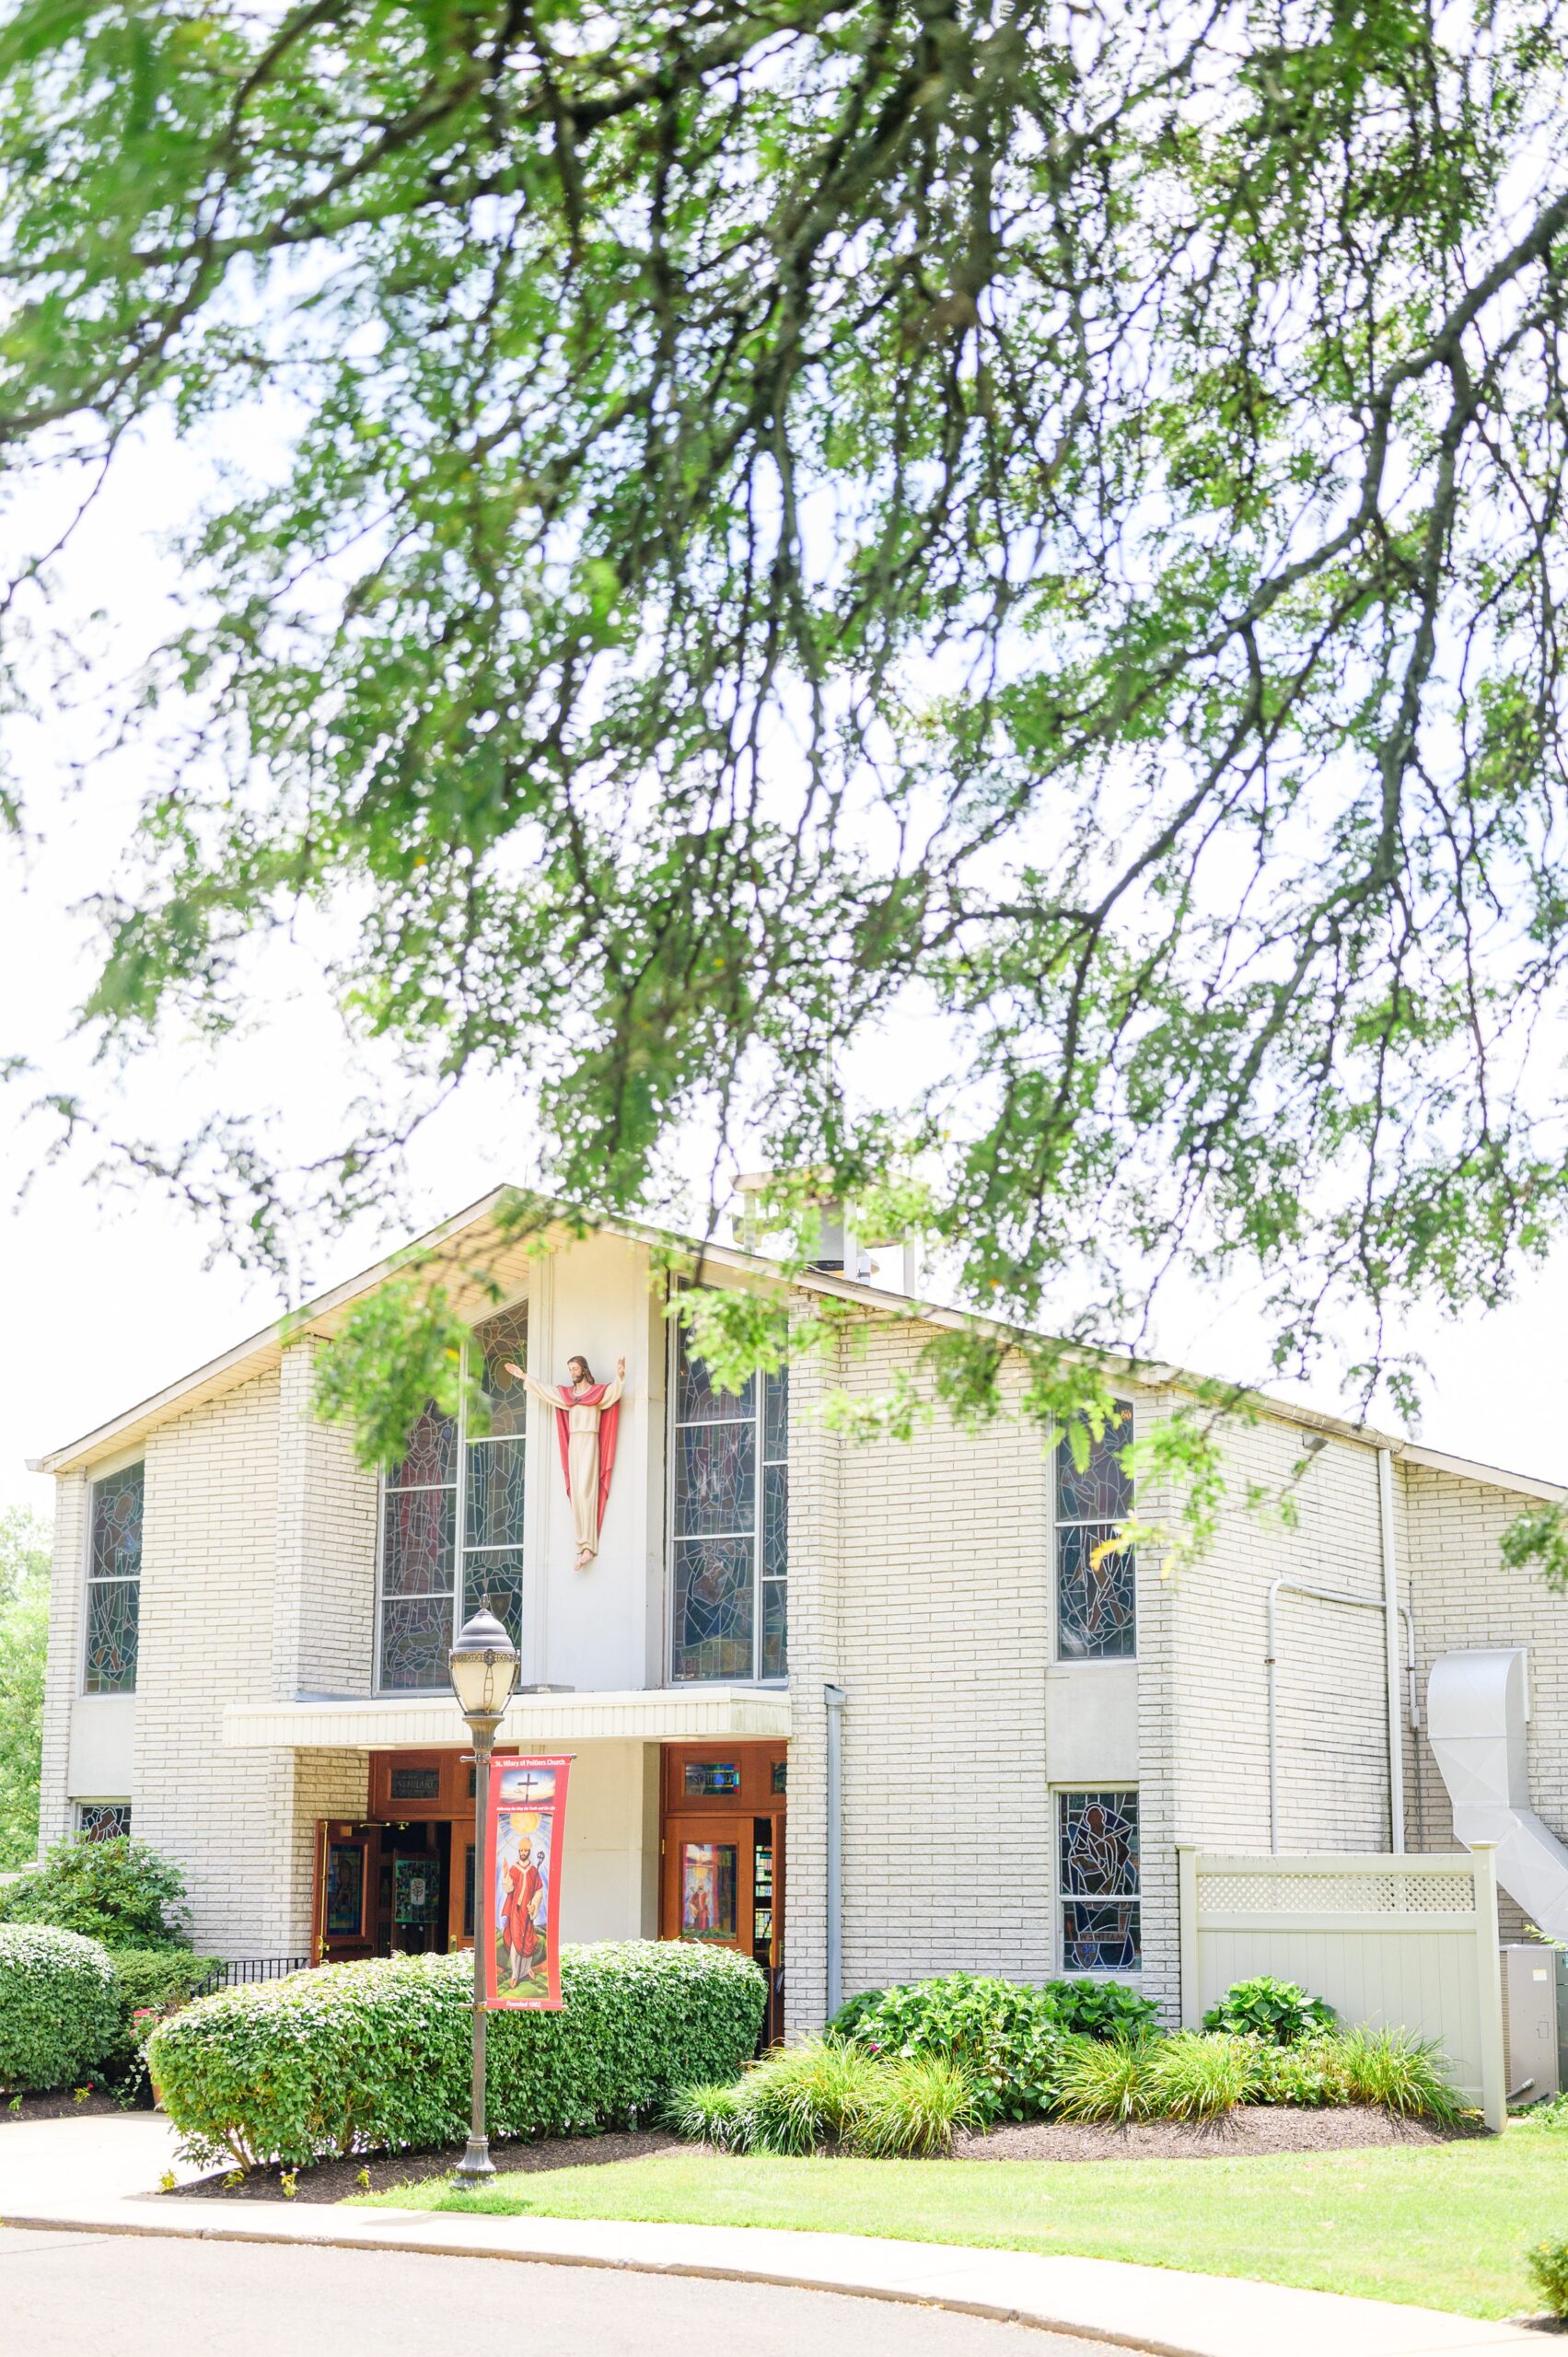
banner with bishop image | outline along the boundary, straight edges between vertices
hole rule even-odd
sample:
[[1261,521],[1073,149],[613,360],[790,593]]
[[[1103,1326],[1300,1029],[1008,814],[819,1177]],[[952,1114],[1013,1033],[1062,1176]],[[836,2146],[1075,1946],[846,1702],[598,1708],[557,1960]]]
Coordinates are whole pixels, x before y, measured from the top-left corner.
[[561,2009],[559,1917],[560,1875],[570,1756],[534,1758],[505,1756],[492,1759],[489,1795],[492,1862],[489,1951],[486,1962],[486,2003],[489,2008]]

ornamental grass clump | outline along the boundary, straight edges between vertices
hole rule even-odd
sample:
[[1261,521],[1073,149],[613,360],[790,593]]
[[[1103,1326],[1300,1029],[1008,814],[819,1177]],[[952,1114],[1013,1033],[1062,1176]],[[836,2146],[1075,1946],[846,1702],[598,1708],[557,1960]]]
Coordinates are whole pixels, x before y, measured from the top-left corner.
[[1063,2119],[1119,2126],[1147,2116],[1153,2085],[1152,2076],[1158,2040],[1151,2036],[1102,2041],[1078,2036],[1070,2041],[1062,2060],[1056,2110]]
[[1151,2042],[1141,2093],[1146,2116],[1205,2122],[1221,2119],[1249,2098],[1256,2081],[1256,2045],[1250,2038],[1222,2033],[1203,2035],[1186,2033]]
[[101,1944],[66,1930],[33,1923],[0,1923],[0,2089],[9,2094],[74,2085],[122,2046],[125,2037],[125,2008],[110,1957]]
[[1361,2026],[1341,2031],[1337,2036],[1338,2060],[1351,2101],[1376,2106],[1402,2117],[1423,2118],[1442,2126],[1454,2126],[1462,2116],[1462,2105],[1446,2078],[1435,2041],[1419,2039],[1402,2028],[1380,2029]]
[[801,2156],[827,2150],[875,2157],[924,2157],[950,2153],[957,2131],[978,2124],[980,2115],[971,2088],[962,2069],[942,2056],[887,2056],[875,2053],[853,2041],[814,2038],[772,2051],[731,2085],[691,2084],[677,2089],[666,2107],[666,2118],[677,2132],[727,2151]]
[[[155,2030],[146,2049],[169,2118],[182,2133],[186,2155],[203,2165],[227,2158],[243,2169],[275,2162],[291,2168],[330,2154],[442,2147],[461,2142],[469,2122],[472,2013],[472,1958],[457,1955],[401,1956],[320,1968],[276,1982],[226,1990],[198,2000]],[[678,1943],[637,1942],[562,1949],[562,2011],[499,2011],[489,2017],[489,2127],[495,2137],[540,2137],[631,2124],[657,2115],[677,2085],[733,2081],[755,2047],[766,2003],[766,1980],[753,1963],[729,1951]]]

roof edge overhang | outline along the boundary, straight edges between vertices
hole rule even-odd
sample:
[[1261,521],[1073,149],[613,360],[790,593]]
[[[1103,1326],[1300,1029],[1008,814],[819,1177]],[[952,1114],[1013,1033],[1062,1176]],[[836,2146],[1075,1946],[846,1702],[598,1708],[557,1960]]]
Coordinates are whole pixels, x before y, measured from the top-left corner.
[[[732,1687],[665,1689],[537,1692],[515,1696],[498,1731],[497,1740],[551,1747],[583,1741],[786,1740],[791,1733],[791,1700],[784,1689]],[[365,1749],[469,1747],[473,1740],[450,1695],[438,1694],[356,1698],[298,1698],[227,1705],[219,1738],[224,1749]]]
[[[504,1184],[371,1266],[64,1446],[28,1461],[29,1471],[50,1475],[79,1470],[123,1448],[170,1415],[243,1383],[277,1363],[291,1342],[329,1334],[354,1302],[490,1219],[503,1202],[525,1190]],[[991,1337],[1026,1348],[1049,1339],[1040,1331],[816,1271],[789,1273],[763,1256],[644,1223],[608,1219],[593,1223],[596,1231],[686,1254],[701,1266],[860,1306],[868,1312]],[[1568,1487],[1425,1446],[1408,1438],[1238,1385],[1221,1405],[1374,1449],[1385,1448],[1411,1462],[1510,1492],[1554,1504],[1568,1501]],[[1074,1346],[1071,1355],[1098,1363],[1109,1376],[1149,1389],[1204,1399],[1223,1389],[1214,1379],[1175,1364]],[[557,1249],[581,1233],[563,1205],[554,1241]]]

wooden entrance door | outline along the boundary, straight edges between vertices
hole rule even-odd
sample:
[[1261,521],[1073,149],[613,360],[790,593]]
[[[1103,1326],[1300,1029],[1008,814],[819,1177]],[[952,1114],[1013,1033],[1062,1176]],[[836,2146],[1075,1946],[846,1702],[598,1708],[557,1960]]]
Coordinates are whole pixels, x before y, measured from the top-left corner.
[[311,1953],[317,1962],[342,1962],[375,1955],[379,1879],[379,1827],[370,1824],[321,1819],[317,1823]]
[[730,1947],[753,1957],[768,1979],[769,1995],[762,2043],[772,2044],[783,2036],[785,1781],[784,1747],[748,1743],[736,1746],[670,1745],[665,1748],[661,1832],[662,1865],[660,1922],[662,1936]]

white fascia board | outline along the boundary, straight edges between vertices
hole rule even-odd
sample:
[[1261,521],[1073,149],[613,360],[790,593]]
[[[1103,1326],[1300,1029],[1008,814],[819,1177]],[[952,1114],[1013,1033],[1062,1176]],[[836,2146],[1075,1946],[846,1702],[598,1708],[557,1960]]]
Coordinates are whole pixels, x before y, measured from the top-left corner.
[[[581,1741],[786,1740],[791,1733],[790,1696],[783,1689],[668,1689],[524,1694],[515,1698],[498,1731],[497,1740],[549,1749]],[[221,1741],[224,1749],[328,1748],[468,1748],[472,1738],[450,1696],[435,1695],[302,1700],[229,1704],[223,1716]]]

